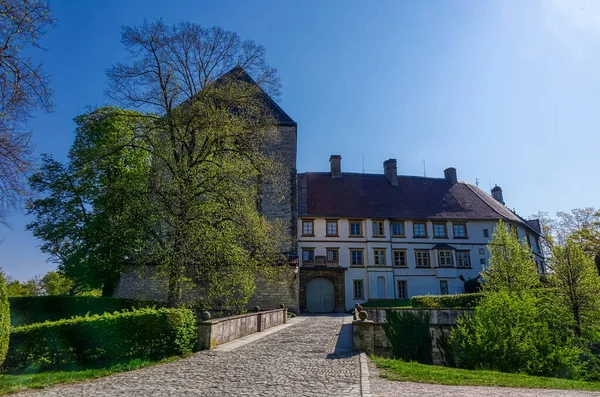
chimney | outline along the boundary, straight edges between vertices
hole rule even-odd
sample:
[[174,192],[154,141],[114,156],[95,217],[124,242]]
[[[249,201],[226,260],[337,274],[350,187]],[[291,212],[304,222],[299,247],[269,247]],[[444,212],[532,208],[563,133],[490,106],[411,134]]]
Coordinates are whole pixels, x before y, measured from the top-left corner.
[[448,181],[453,185],[457,183],[457,173],[455,168],[454,167],[450,167],[444,170],[444,178]]
[[397,171],[397,160],[395,159],[389,159],[385,161],[384,161],[383,165],[384,169],[384,174],[387,180],[394,186],[398,186]]
[[331,177],[334,178],[340,178],[342,177],[341,168],[341,155],[331,155],[329,160],[330,162],[330,167]]
[[505,203],[503,199],[503,193],[501,188],[497,185],[495,185],[495,187],[491,189],[491,193],[493,198],[499,202],[504,205]]

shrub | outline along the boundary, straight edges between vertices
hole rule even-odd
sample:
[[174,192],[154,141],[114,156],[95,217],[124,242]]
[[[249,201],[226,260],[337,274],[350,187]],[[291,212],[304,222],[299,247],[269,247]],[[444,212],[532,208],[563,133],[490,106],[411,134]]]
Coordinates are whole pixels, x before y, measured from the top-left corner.
[[558,376],[569,377],[573,375],[580,350],[576,348],[572,332],[568,327],[565,315],[548,295],[538,298],[530,294],[511,294],[505,291],[488,292],[475,309],[474,317],[466,315],[459,318],[457,326],[452,329],[450,339],[458,366],[471,369],[478,368],[494,369],[506,372],[521,372],[533,375]]
[[417,361],[424,364],[432,364],[432,336],[429,327],[429,317],[428,313],[414,313],[406,311],[400,311],[386,310],[386,322],[384,325],[384,330],[389,341],[392,346],[392,353],[396,358],[400,358],[406,361]]
[[0,366],[5,358],[8,347],[10,330],[11,329],[10,318],[10,312],[7,289],[5,276],[0,272]]
[[161,303],[150,301],[141,301],[129,299],[111,298],[105,298],[89,296],[82,297],[80,296],[37,296],[33,297],[15,297],[9,298],[11,310],[11,323],[13,327],[47,321],[55,321],[80,316],[109,313],[131,309],[153,306],[161,306]]
[[75,318],[52,322],[38,323],[14,329],[10,336],[9,348],[4,365],[5,370],[14,371],[28,368],[43,369],[94,364],[99,363],[106,364],[137,359],[156,359],[168,356],[181,355],[191,352],[196,340],[197,331],[193,312],[188,309],[156,309],[144,308],[137,310]]
[[484,295],[481,293],[474,293],[472,294],[439,295],[412,296],[411,301],[411,306],[417,308],[474,308]]

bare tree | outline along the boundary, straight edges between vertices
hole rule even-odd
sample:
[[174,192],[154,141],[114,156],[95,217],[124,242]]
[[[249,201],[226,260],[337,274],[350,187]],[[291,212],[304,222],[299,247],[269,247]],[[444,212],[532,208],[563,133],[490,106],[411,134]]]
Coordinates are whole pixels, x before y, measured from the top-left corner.
[[48,76],[43,72],[41,63],[35,63],[31,57],[22,54],[21,50],[29,46],[40,48],[39,40],[47,28],[55,23],[47,1],[43,0],[0,0],[0,219],[4,219],[9,208],[17,203],[26,190],[26,174],[31,164],[32,148],[30,134],[25,128],[26,123],[37,109],[52,111],[52,91],[49,86]]

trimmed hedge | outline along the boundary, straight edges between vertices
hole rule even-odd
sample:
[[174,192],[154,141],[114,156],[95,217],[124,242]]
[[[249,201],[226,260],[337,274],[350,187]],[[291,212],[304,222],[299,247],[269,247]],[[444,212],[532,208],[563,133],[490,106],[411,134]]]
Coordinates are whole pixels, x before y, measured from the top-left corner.
[[435,295],[413,296],[411,299],[411,306],[415,308],[474,308],[483,296],[483,293],[474,293],[470,294],[440,295]]
[[135,308],[140,308],[154,306],[160,307],[164,304],[152,301],[140,301],[131,299],[111,298],[84,296],[36,296],[34,297],[13,297],[9,298],[10,304],[10,311],[11,325],[14,327],[47,321],[55,321],[80,316],[118,312]]
[[0,271],[0,366],[5,358],[8,347],[10,330],[11,330],[10,317],[10,310],[7,291],[6,280],[3,274]]
[[391,345],[392,353],[395,358],[399,358],[405,361],[415,361],[425,364],[432,364],[432,335],[430,329],[430,321],[428,312],[416,312],[386,310],[386,322],[384,325],[384,331]]
[[197,333],[195,317],[192,311],[188,309],[144,308],[126,312],[80,317],[52,322],[38,323],[13,329],[10,335],[9,349],[3,367],[6,371],[17,371],[30,368],[35,369],[52,369],[91,364],[108,364],[137,359],[153,359],[190,353],[196,343]]

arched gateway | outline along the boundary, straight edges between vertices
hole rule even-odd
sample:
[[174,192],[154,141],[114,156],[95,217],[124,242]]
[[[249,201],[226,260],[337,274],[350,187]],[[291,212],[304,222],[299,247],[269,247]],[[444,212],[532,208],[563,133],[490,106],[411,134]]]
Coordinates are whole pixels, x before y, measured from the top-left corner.
[[335,299],[334,284],[330,279],[323,277],[315,277],[308,282],[306,288],[306,293],[307,311],[313,313],[329,313],[335,311]]

